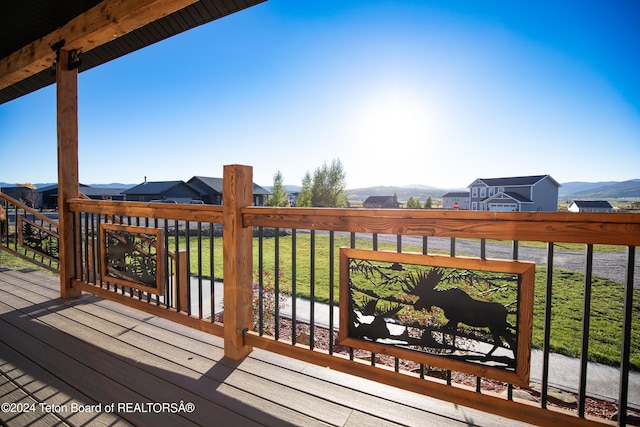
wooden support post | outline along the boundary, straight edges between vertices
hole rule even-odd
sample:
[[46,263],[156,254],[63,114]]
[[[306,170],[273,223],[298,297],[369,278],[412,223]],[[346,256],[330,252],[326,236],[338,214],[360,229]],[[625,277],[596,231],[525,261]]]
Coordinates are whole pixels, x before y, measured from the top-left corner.
[[[187,259],[187,251],[179,251],[176,255],[176,264],[178,267],[175,272],[173,280],[174,282],[174,298],[179,302],[175,304],[177,312],[188,312],[189,308],[188,303],[188,295],[190,284],[190,280],[188,272]],[[180,288],[178,288],[178,283],[180,283]]]
[[56,77],[58,156],[58,201],[59,223],[59,250],[60,288],[61,298],[77,297],[81,294],[80,290],[72,287],[71,281],[74,275],[74,255],[75,249],[73,235],[73,218],[66,200],[79,197],[78,152],[78,100],[77,69],[68,70],[67,51],[61,49],[60,56],[56,69]]
[[252,265],[252,227],[243,227],[240,209],[252,204],[253,187],[252,180],[252,168],[248,166],[234,165],[228,165],[224,167],[223,184],[223,252],[224,256],[223,267],[224,297],[224,348],[225,356],[233,360],[240,360],[250,353],[252,348],[244,344],[243,334],[245,330],[250,329],[252,325],[252,298],[253,294]]

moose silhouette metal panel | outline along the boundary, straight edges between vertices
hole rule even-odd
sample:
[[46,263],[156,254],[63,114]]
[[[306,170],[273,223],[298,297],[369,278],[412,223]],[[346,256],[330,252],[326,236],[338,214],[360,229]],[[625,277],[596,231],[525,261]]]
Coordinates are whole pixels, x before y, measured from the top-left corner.
[[415,361],[434,367],[468,373],[528,387],[529,380],[535,264],[527,262],[490,260],[342,248],[341,256],[340,300],[349,302],[340,306],[340,344]]
[[165,278],[164,247],[163,229],[102,223],[100,227],[101,233],[101,255],[102,269],[105,281],[129,287],[159,295],[163,294]]

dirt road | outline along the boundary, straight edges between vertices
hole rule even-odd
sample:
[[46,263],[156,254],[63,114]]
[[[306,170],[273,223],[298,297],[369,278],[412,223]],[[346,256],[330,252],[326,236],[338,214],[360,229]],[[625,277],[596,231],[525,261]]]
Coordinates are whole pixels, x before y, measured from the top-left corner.
[[[627,251],[622,247],[620,252],[594,252],[593,259],[593,275],[609,279],[621,283],[625,283],[627,271]],[[553,266],[557,268],[584,273],[586,260],[585,251],[564,250],[562,244],[555,244],[553,255]],[[518,259],[522,261],[531,261],[541,265],[547,265],[547,249],[526,247],[519,246],[518,251]],[[487,242],[486,247],[486,258],[505,259],[513,259],[513,250],[511,245]],[[455,253],[459,256],[470,256],[479,257],[481,253],[480,241],[456,240]],[[451,248],[451,242],[450,238],[434,237],[428,237],[428,251],[443,250],[448,252]],[[640,254],[636,254],[634,270],[634,289],[640,289]],[[422,247],[422,237],[403,236],[402,240],[403,246],[413,246]],[[378,235],[378,242],[396,244],[397,240],[396,235]],[[357,234],[358,239],[371,239],[371,234]]]

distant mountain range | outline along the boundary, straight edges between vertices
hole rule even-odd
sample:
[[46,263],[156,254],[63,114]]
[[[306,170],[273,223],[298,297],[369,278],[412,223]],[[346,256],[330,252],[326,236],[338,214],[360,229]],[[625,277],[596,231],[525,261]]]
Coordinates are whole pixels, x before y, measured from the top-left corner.
[[640,179],[618,182],[601,182],[597,183],[577,182],[571,182],[563,184],[560,188],[559,197],[565,198],[569,197],[573,199],[597,199],[624,198],[635,198],[640,197]]
[[[405,201],[412,197],[424,203],[428,197],[434,198],[440,198],[448,192],[456,190],[438,188],[434,187],[421,186],[411,187],[378,186],[346,190],[348,200],[352,202],[361,202],[372,196],[391,196],[396,195],[399,201]],[[459,189],[456,191],[465,191]]]
[[[572,182],[562,183],[559,192],[559,199],[564,200],[611,199],[630,198],[640,198],[640,178],[627,181],[619,182],[615,181],[599,182]],[[352,189],[346,189],[349,201],[363,201],[370,196],[391,196],[396,195],[400,201],[405,201],[412,197],[423,202],[429,197],[440,198],[448,192],[457,191],[469,191],[465,188],[447,189],[423,185],[416,184],[404,186],[380,186]],[[138,184],[109,183],[111,184],[89,184],[90,187],[99,188],[130,188]],[[300,191],[301,186],[285,185],[286,189],[291,192]],[[56,184],[54,183],[36,183],[35,187],[40,188]],[[17,184],[0,182],[0,187],[12,187]],[[263,187],[268,190],[272,187]]]

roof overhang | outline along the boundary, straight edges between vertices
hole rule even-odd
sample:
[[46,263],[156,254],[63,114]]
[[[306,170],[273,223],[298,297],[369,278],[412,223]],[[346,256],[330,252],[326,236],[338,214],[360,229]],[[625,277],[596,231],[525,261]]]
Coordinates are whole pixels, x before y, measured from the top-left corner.
[[[57,55],[54,46],[63,43],[64,50],[81,52],[82,62],[77,68],[81,72],[125,55],[129,53],[190,29],[260,3],[266,0],[78,0],[28,0],[7,2],[0,17],[0,104],[4,103],[54,83],[55,75],[51,71]],[[63,61],[69,58],[59,58]]]

